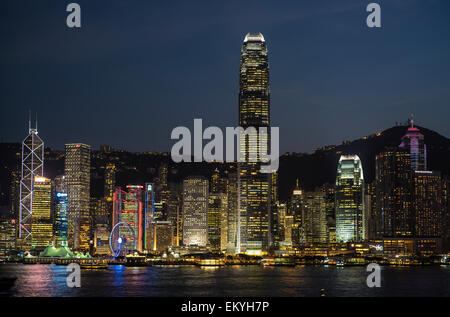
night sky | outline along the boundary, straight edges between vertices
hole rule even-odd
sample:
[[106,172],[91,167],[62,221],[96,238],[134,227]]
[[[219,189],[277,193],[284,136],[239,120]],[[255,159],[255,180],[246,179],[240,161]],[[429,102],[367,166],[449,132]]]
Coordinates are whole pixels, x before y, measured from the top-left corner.
[[71,1],[2,0],[0,6],[0,105],[0,137],[2,142],[20,142],[27,134],[28,109],[38,113],[39,133],[48,147],[63,149],[65,143],[84,142],[96,148],[102,144],[133,151],[170,151],[170,134],[173,128],[180,125],[192,127],[194,118],[202,118],[205,125],[236,126],[238,121],[238,76],[241,45],[246,32],[262,32],[268,44],[271,82],[271,124],[280,127],[280,152],[310,152],[315,148],[361,137],[390,127],[414,114],[417,123],[450,137],[450,0],[394,0],[378,1],[382,10],[382,29],[371,29],[366,26],[366,7],[372,0],[272,1],[148,1],[140,0],[78,1],[82,10],[82,29],[69,29],[66,25],[66,7]]

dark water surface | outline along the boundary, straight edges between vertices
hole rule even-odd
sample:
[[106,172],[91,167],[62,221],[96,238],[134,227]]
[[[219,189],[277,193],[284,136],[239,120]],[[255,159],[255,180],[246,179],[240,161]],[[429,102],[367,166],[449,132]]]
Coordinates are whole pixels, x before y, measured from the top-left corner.
[[187,296],[218,296],[223,297],[258,296],[319,296],[322,287],[328,296],[450,296],[450,266],[406,267],[381,267],[381,288],[370,288],[365,284],[368,273],[365,267],[303,266],[266,268],[258,266],[229,266],[214,268],[205,268],[192,266],[150,267],[131,268],[122,266],[111,266],[106,270],[81,270],[81,288],[69,288],[66,284],[67,273],[66,266],[48,265],[0,264],[0,276],[16,276],[17,280],[13,289],[1,295],[18,296]]

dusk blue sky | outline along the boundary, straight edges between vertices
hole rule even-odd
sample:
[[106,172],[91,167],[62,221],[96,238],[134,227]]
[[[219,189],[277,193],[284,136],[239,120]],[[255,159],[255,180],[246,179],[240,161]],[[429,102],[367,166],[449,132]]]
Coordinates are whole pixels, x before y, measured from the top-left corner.
[[99,143],[133,151],[169,151],[172,144],[170,134],[173,128],[180,125],[192,127],[194,118],[202,118],[205,125],[224,127],[238,125],[238,75],[241,44],[247,32],[263,32],[269,49],[272,125],[280,127],[280,152],[310,152],[315,148],[357,138],[386,129],[415,113],[416,123],[450,137],[450,0],[394,0],[378,1],[382,11],[382,28],[372,30],[365,25],[369,0],[273,1],[150,1],[139,0],[79,1],[82,11],[82,29],[69,29],[66,25],[66,7],[71,1],[2,0],[0,6],[0,30],[1,34],[0,71],[0,137],[2,142],[20,142],[27,134],[28,109],[38,113],[39,133],[48,147],[63,149],[65,143],[83,142],[98,148]]

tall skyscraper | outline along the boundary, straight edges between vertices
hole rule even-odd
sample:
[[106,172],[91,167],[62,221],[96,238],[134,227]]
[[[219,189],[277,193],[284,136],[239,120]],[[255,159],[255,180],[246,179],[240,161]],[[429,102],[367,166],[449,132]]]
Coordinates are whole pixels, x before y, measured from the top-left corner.
[[194,245],[204,247],[208,245],[208,220],[209,184],[208,180],[201,176],[190,176],[183,181],[183,244],[187,246]]
[[237,173],[234,171],[228,174],[227,193],[228,204],[227,223],[228,232],[227,235],[227,248],[226,252],[229,254],[234,254],[236,251],[237,242],[238,224],[239,209],[238,208],[238,178]]
[[228,233],[227,216],[228,206],[227,195],[224,193],[209,193],[208,220],[208,239],[212,250],[216,251],[220,251],[223,245],[225,250],[227,242],[222,241],[222,237],[225,241],[225,236],[226,238]]
[[305,217],[303,227],[304,225],[306,243],[310,245],[321,244],[327,243],[328,238],[327,235],[327,225],[326,202],[326,196],[324,191],[316,191],[314,192],[304,192],[304,205],[305,209],[304,213]]
[[[269,246],[270,232],[269,228],[270,214],[270,197],[271,191],[270,184],[271,174],[260,173],[260,152],[267,153],[269,142],[269,134],[258,133],[256,141],[248,134],[240,135],[240,152],[245,161],[238,164],[239,208],[237,243],[237,252],[242,252],[250,254],[259,254],[267,252]],[[270,123],[270,100],[268,52],[265,40],[261,33],[253,34],[248,33],[245,37],[242,47],[240,61],[239,94],[239,125],[243,128],[253,127],[257,130],[261,127],[266,127],[269,131]],[[256,162],[250,162],[250,158],[256,158]]]
[[[143,238],[144,236],[143,231],[144,227],[143,204],[143,186],[137,185],[127,185],[125,191],[118,187],[114,194],[113,227],[119,223],[126,223],[132,228],[133,232],[130,231],[128,226],[119,227],[119,237],[125,237],[128,242],[134,244],[127,247],[127,251],[133,251],[133,247],[138,251],[143,251]],[[134,233],[134,239],[130,234]]]
[[416,171],[422,171],[427,170],[427,160],[426,145],[424,142],[424,135],[420,133],[420,130],[414,126],[414,121],[411,117],[411,125],[408,129],[406,134],[402,137],[400,147],[405,149],[409,151],[410,155],[410,160],[411,168]]
[[441,176],[439,172],[425,171],[415,171],[414,176],[414,197],[415,219],[415,237],[433,237],[437,238],[442,236],[445,222],[443,215],[444,213],[442,182]]
[[52,242],[53,234],[53,228],[51,214],[51,180],[41,176],[36,176],[34,182],[33,205],[33,216],[31,228],[31,248],[37,250],[42,250]]
[[31,231],[33,208],[33,200],[34,182],[37,175],[43,175],[44,157],[44,143],[40,137],[38,136],[37,123],[35,128],[31,128],[31,119],[29,122],[29,133],[22,143],[22,152],[21,173],[20,188],[19,219],[19,225],[18,246],[26,249],[30,249],[31,237]]
[[57,175],[52,181],[52,207],[53,219],[54,241],[56,247],[68,246],[68,197],[64,175]]
[[406,149],[395,147],[389,147],[376,156],[376,183],[375,187],[376,205],[375,211],[376,229],[376,234],[377,238],[390,237],[412,237],[414,233],[414,220],[412,172],[410,161],[410,152]]
[[54,222],[55,244],[56,247],[62,247],[68,245],[68,194],[65,192],[56,192],[55,195],[55,218]]
[[154,216],[155,210],[155,205],[154,194],[155,196],[154,188],[154,184],[152,183],[145,183],[144,192],[145,205],[144,210],[144,244],[143,248],[147,251],[150,247],[148,240],[148,236],[150,235],[150,225],[153,220],[155,220]]
[[104,186],[104,196],[107,200],[108,201],[112,201],[114,192],[115,191],[116,177],[115,178],[116,172],[116,168],[114,164],[110,163],[108,164],[107,164],[105,169]]
[[362,240],[364,231],[363,224],[363,197],[364,183],[363,170],[361,161],[357,155],[342,155],[339,160],[337,172],[336,185],[336,238],[337,242],[348,242],[352,241],[356,242]]
[[78,250],[88,251],[90,247],[90,217],[89,213],[90,207],[90,158],[91,146],[80,143],[65,144],[65,173],[68,198],[68,239],[69,247]]

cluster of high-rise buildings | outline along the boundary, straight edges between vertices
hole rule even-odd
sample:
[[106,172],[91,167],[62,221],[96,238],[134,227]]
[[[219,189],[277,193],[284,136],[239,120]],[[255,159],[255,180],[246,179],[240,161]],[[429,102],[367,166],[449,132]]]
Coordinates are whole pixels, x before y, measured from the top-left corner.
[[[108,255],[131,252],[165,252],[169,249],[202,250],[232,254],[262,255],[272,252],[298,254],[307,249],[335,249],[357,244],[394,254],[433,254],[442,249],[442,240],[447,237],[448,197],[448,180],[441,177],[439,172],[427,170],[427,157],[424,137],[412,122],[398,146],[387,147],[376,156],[376,179],[370,183],[365,182],[362,162],[358,155],[350,153],[339,156],[336,167],[336,180],[334,184],[325,184],[313,191],[305,191],[298,180],[287,202],[278,199],[278,173],[260,173],[260,153],[266,153],[270,143],[270,134],[258,134],[256,141],[243,133],[239,151],[247,161],[239,163],[224,163],[225,168],[207,176],[191,175],[178,184],[168,183],[169,167],[165,162],[160,164],[156,181],[116,187],[117,166],[111,161],[104,165],[104,198],[91,198],[91,146],[80,143],[66,144],[64,156],[64,174],[51,179],[45,178],[44,159],[44,145],[36,129],[29,128],[29,134],[22,144],[22,160],[19,190],[14,191],[18,201],[18,215],[9,226],[2,222],[1,233],[12,235],[15,241],[2,248],[15,248],[23,250],[41,250],[50,245],[101,255]],[[270,127],[270,100],[268,52],[264,37],[259,33],[246,35],[241,52],[239,79],[239,126],[244,127]],[[248,157],[257,157],[256,161],[249,162]]]

